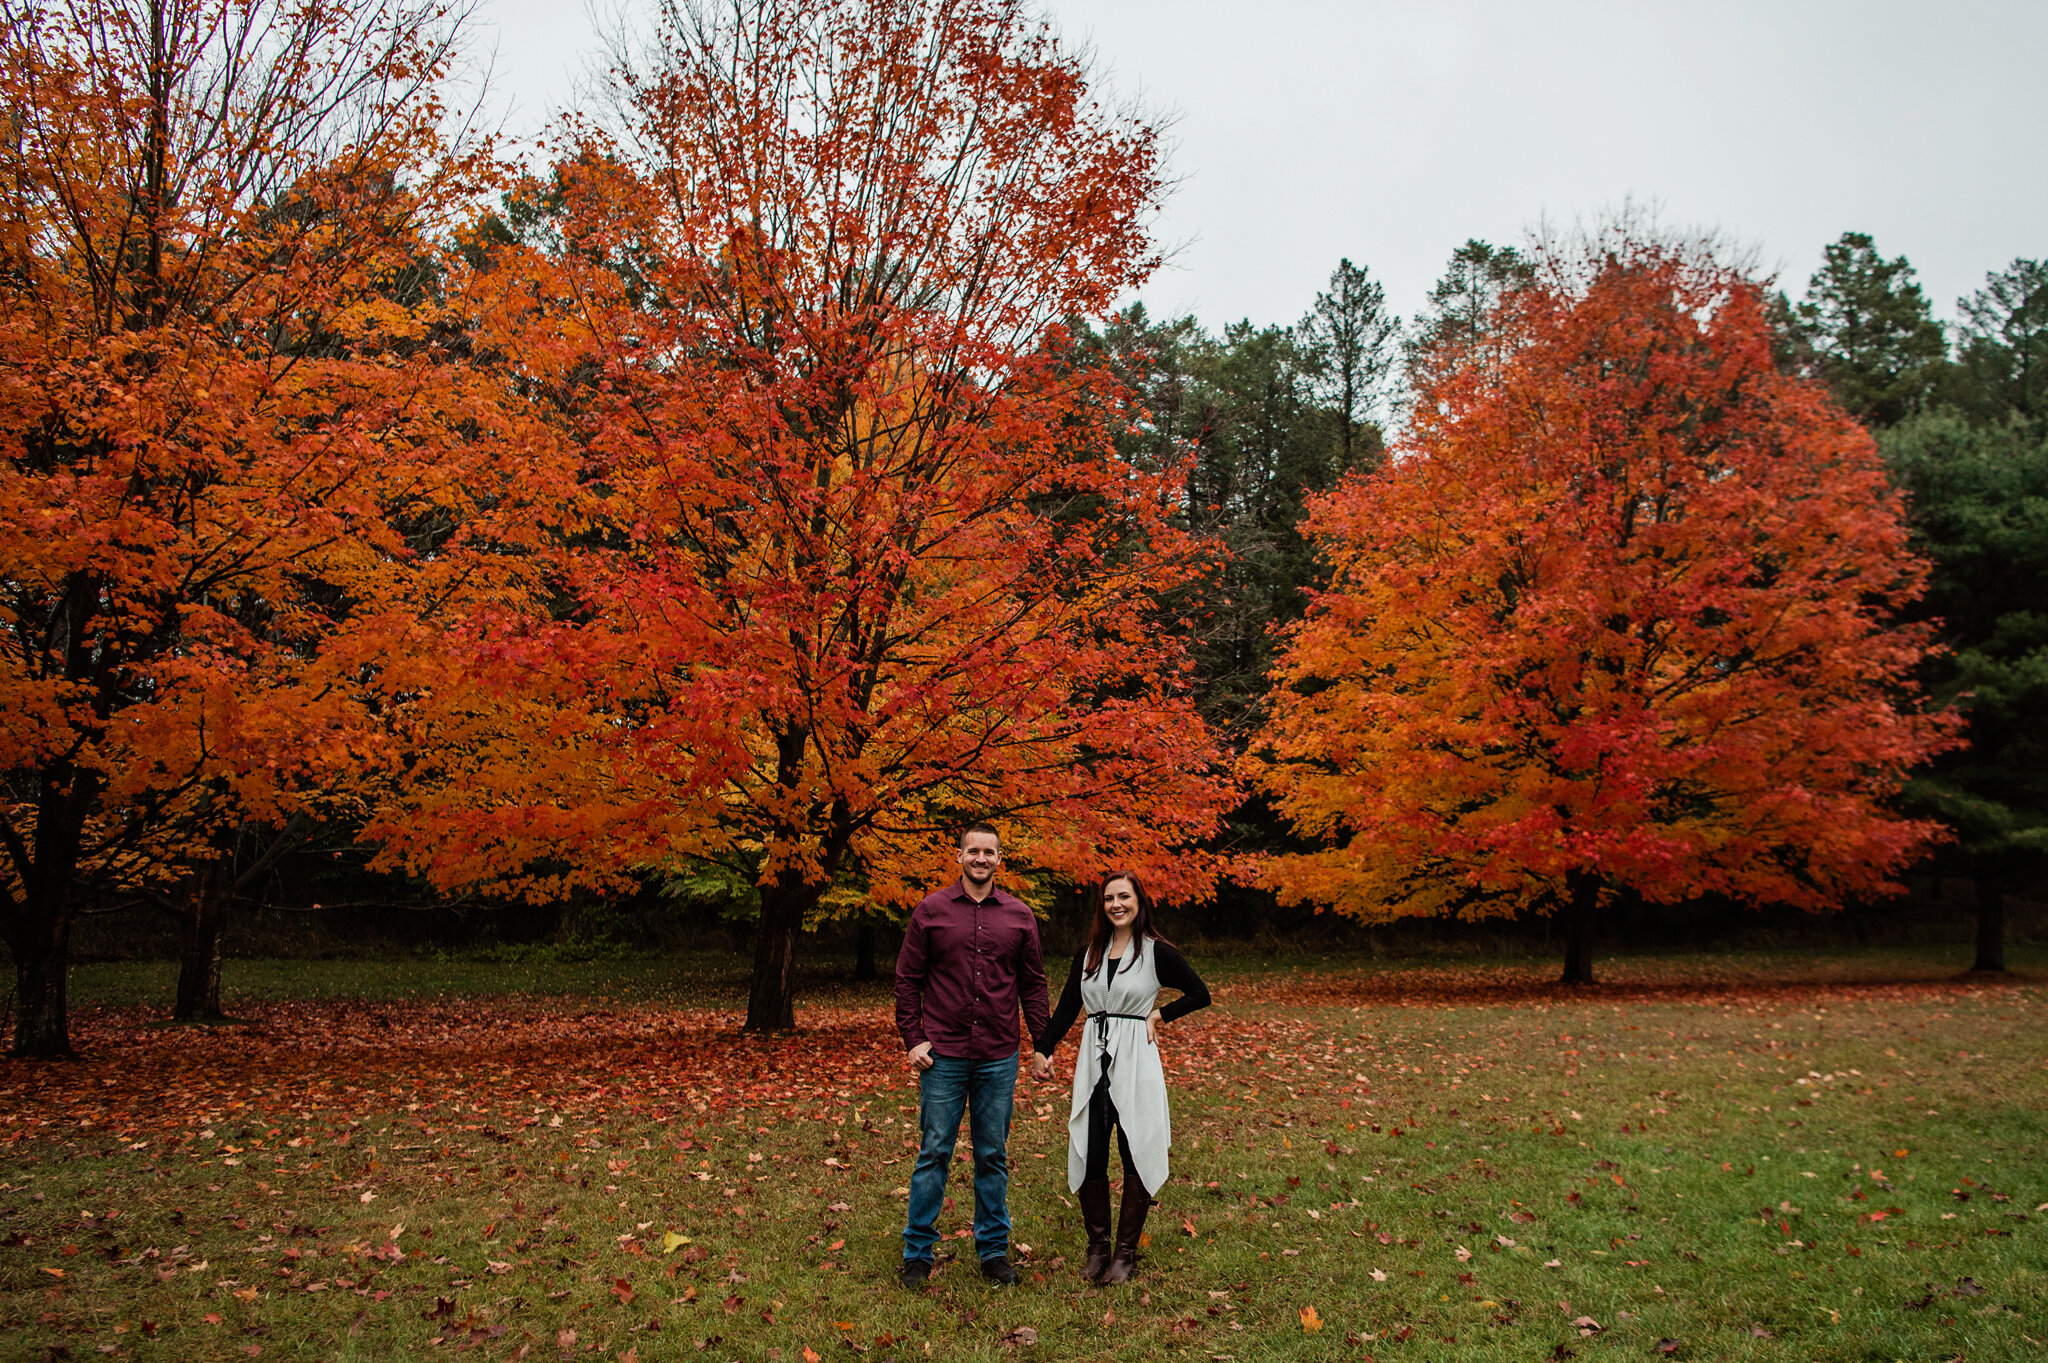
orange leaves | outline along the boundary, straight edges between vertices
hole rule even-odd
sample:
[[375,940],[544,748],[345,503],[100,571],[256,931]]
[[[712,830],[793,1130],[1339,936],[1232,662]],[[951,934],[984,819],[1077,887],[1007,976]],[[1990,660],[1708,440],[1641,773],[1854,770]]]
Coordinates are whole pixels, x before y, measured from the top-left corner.
[[[31,889],[11,934],[45,941],[76,880],[110,893],[160,892],[179,902],[240,832],[362,813],[402,757],[386,726],[396,700],[422,682],[414,659],[438,655],[421,618],[534,589],[533,543],[553,512],[555,440],[510,383],[464,355],[467,319],[504,281],[479,277],[439,244],[439,229],[489,185],[491,159],[441,140],[441,19],[424,8],[287,6],[202,0],[157,42],[114,0],[59,0],[10,30],[0,58],[0,91],[24,119],[0,151],[0,224],[15,245],[0,324],[0,433],[19,454],[0,471],[0,609],[13,624],[0,682],[0,734],[0,762],[26,803],[60,819],[1,851],[0,879]],[[393,83],[414,93],[346,137],[334,126],[333,90]],[[64,1013],[50,1006],[24,1050],[63,1051]]]
[[[1153,132],[1084,98],[1084,69],[1001,0],[800,0],[712,10],[678,27],[622,96],[637,126],[635,154],[591,141],[557,164],[547,210],[563,259],[517,263],[559,282],[560,306],[502,314],[502,346],[576,380],[552,395],[583,459],[575,534],[547,536],[560,595],[473,618],[431,693],[407,704],[431,760],[374,826],[388,857],[447,885],[480,883],[538,898],[578,885],[616,886],[647,866],[689,867],[761,893],[762,962],[786,959],[807,917],[904,908],[951,875],[942,830],[974,816],[1002,818],[1012,866],[1083,879],[1112,857],[1153,875],[1167,896],[1204,894],[1225,865],[1199,848],[1236,796],[1184,691],[1185,648],[1155,631],[1160,597],[1202,570],[1201,548],[1174,522],[1179,472],[1124,462],[1111,439],[1123,395],[1069,343],[1060,320],[1100,308],[1149,266],[1141,219],[1159,188]],[[749,1027],[787,1023],[786,972],[764,964]]]
[[1502,344],[1498,365],[1453,367],[1431,375],[1403,449],[1379,471],[1317,501],[1308,522],[1333,568],[1332,586],[1290,635],[1253,777],[1320,850],[1278,860],[1270,878],[1283,895],[1373,917],[1556,906],[1570,877],[1590,877],[1664,903],[1704,894],[1823,907],[1879,890],[1931,832],[1884,810],[1907,768],[1944,743],[1944,728],[1902,702],[1928,637],[1887,617],[1919,592],[1925,566],[1907,551],[1899,507],[1870,440],[1815,388],[1774,368],[1759,289],[1728,269],[1651,244],[1612,240],[1584,262],[1551,261],[1550,282],[1509,294],[1491,322]]

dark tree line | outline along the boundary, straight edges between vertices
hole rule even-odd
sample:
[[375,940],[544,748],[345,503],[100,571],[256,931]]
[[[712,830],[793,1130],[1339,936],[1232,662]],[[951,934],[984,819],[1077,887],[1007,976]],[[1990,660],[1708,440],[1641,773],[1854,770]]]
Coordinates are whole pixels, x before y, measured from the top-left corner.
[[1947,652],[1929,662],[1924,680],[1935,703],[1958,708],[1968,719],[1968,744],[1937,759],[1908,790],[1917,811],[1945,822],[1956,837],[1936,855],[1936,870],[1972,880],[1977,896],[1976,970],[2004,970],[2005,900],[2010,888],[2039,880],[2048,868],[2048,261],[2018,258],[1960,303],[1953,328],[1938,322],[1905,257],[1885,258],[1867,234],[1849,233],[1829,247],[1801,302],[1782,307],[1783,361],[1814,373],[1875,433],[1908,503],[1917,546],[1935,564],[1923,616],[1939,619]]

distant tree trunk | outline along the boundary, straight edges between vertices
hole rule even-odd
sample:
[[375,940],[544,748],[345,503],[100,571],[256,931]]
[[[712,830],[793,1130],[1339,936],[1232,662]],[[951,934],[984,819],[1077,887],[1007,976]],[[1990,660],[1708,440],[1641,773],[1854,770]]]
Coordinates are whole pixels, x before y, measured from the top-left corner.
[[1984,869],[1976,878],[1976,956],[1972,972],[2005,972],[2005,887],[2002,872]]
[[1600,897],[1601,883],[1597,876],[1575,873],[1568,879],[1569,898],[1564,908],[1566,944],[1562,982],[1568,984],[1594,984],[1592,968],[1592,938],[1594,914]]
[[10,942],[16,965],[15,1026],[11,1055],[18,1058],[72,1058],[75,1054],[68,1037],[68,942],[70,918],[62,886],[43,893],[59,903],[38,905],[35,890],[30,890],[24,927]]
[[191,900],[186,908],[174,1018],[181,1023],[224,1018],[221,1003],[222,947],[234,874],[225,857],[205,864],[198,872]]
[[749,1032],[793,1030],[793,961],[798,938],[805,920],[822,895],[823,886],[806,882],[800,871],[783,871],[772,885],[763,888],[748,1011],[743,1030]]
[[15,1025],[11,1054],[18,1058],[72,1058],[75,1054],[68,1035],[68,950],[72,911],[71,892],[81,850],[85,815],[97,795],[99,783],[92,774],[65,766],[44,772],[32,847],[9,831],[8,849],[16,871],[17,894],[4,900],[6,933],[16,964]]
[[859,981],[872,981],[879,978],[876,960],[876,927],[871,919],[862,918],[857,925],[856,946],[855,979]]

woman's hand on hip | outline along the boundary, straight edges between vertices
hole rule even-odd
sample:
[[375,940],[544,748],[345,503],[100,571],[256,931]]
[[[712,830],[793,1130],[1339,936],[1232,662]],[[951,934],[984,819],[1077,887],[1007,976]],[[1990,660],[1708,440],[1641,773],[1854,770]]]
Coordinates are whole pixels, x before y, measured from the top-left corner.
[[1146,1018],[1148,1043],[1156,1045],[1158,1024],[1163,1020],[1163,1011],[1155,1007]]

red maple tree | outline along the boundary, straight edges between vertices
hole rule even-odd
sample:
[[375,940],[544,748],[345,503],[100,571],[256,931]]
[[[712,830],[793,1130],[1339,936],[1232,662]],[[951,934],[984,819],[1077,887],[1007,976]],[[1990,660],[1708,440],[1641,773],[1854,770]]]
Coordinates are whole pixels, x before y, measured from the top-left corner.
[[548,251],[500,242],[495,266],[549,281],[506,348],[532,371],[585,455],[586,530],[563,547],[560,612],[478,616],[443,684],[409,708],[423,757],[410,798],[374,827],[390,858],[441,882],[549,895],[575,884],[622,885],[653,870],[713,867],[759,888],[760,917],[748,1029],[791,1027],[794,949],[805,923],[841,907],[902,908],[951,875],[949,830],[976,817],[999,819],[1013,866],[1040,876],[1086,877],[1114,861],[1154,872],[1165,894],[1205,892],[1217,863],[1190,851],[1232,800],[1184,687],[1184,647],[1161,624],[1161,595],[1203,568],[1201,548],[1175,527],[1178,472],[1141,469],[1118,456],[1110,439],[1121,399],[1102,374],[1072,364],[1060,319],[1100,313],[1153,264],[1142,221],[1161,189],[1152,130],[1097,103],[1080,62],[1010,0],[761,0],[728,8],[669,12],[652,67],[625,77],[631,140],[578,135],[546,189]]
[[1568,920],[1567,981],[1590,981],[1590,920],[1603,894],[1623,889],[1667,905],[1706,895],[1819,909],[1894,889],[1889,879],[1936,830],[1886,809],[1905,772],[1945,742],[1946,727],[1914,706],[1913,669],[1930,636],[1891,620],[1925,580],[1871,438],[1814,386],[1775,369],[1760,287],[1700,251],[1678,250],[1611,234],[1572,259],[1554,255],[1542,280],[1507,296],[1494,317],[1497,363],[1464,365],[1447,355],[1424,377],[1411,427],[1384,468],[1318,501],[1307,522],[1331,568],[1331,583],[1287,640],[1269,721],[1248,770],[1288,819],[1323,847],[1274,860],[1268,874],[1282,896],[1364,916],[1563,910]]
[[450,145],[442,131],[452,28],[434,5],[65,0],[5,11],[0,83],[9,122],[0,162],[0,718],[0,923],[16,964],[14,1052],[34,1056],[69,1052],[65,976],[70,928],[80,904],[148,891],[190,911],[205,960],[218,925],[219,863],[245,829],[277,829],[353,806],[388,764],[379,712],[418,619],[477,597],[516,594],[527,567],[503,545],[529,540],[545,445],[506,386],[466,351],[468,319],[494,305],[436,244],[496,173],[485,148]]

